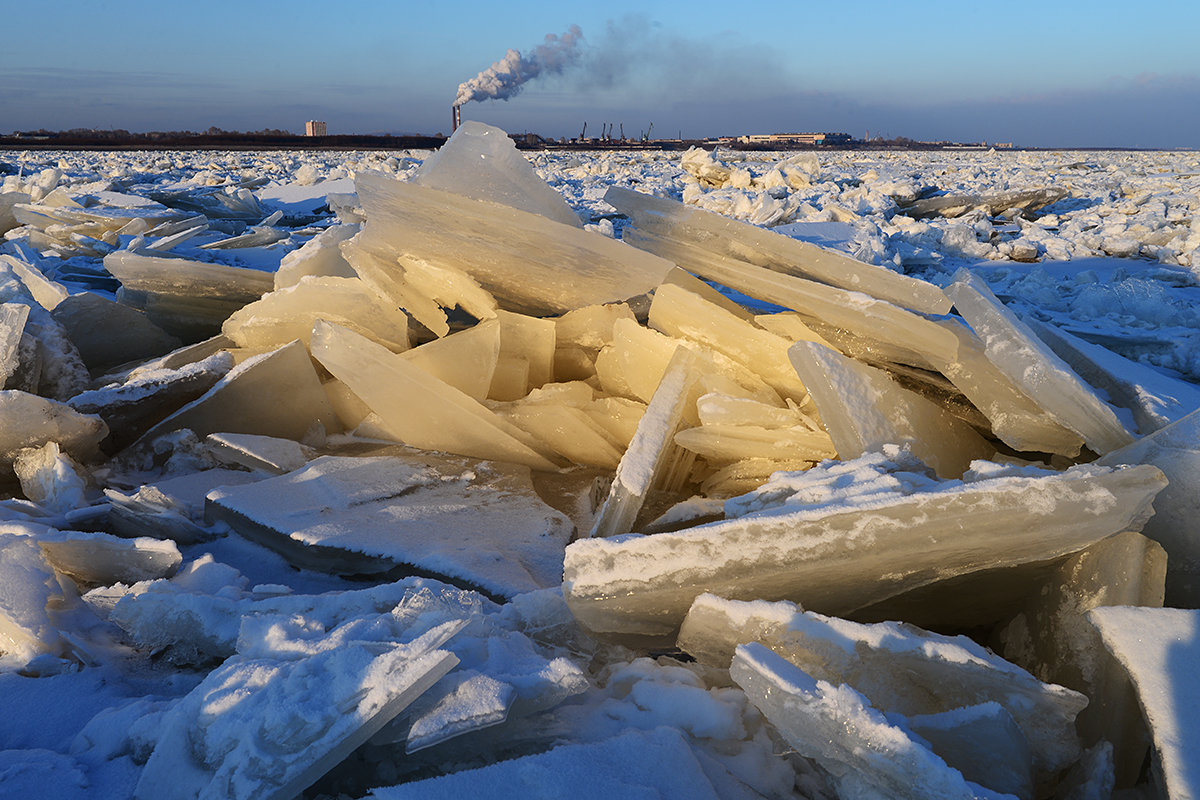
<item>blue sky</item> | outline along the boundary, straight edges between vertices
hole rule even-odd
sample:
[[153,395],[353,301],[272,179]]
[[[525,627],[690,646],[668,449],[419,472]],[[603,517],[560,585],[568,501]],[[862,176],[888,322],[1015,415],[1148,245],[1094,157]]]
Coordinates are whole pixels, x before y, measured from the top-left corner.
[[598,135],[602,122],[623,123],[626,135],[636,135],[653,122],[655,136],[699,136],[813,130],[1046,146],[1200,147],[1200,5],[1189,0],[1144,0],[1139,3],[1038,1],[784,2],[527,2],[326,2],[257,0],[190,2],[56,0],[49,4],[9,2],[0,49],[0,130],[87,127],[137,130],[282,128],[300,132],[307,118],[325,119],[331,133],[446,132],[456,88],[514,48],[524,53],[575,23],[584,31],[578,60],[561,75],[540,76],[509,101],[479,101],[464,106],[463,117],[556,137],[577,135],[584,121]]

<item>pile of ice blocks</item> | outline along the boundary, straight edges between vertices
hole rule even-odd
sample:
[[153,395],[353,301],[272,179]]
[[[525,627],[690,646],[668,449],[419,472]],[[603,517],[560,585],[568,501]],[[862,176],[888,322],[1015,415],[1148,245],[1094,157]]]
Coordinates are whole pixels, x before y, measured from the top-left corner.
[[[329,201],[341,219],[268,273],[174,257],[170,248],[220,217],[254,219],[251,194],[208,193],[204,202],[95,211],[56,194],[12,199],[11,215],[65,252],[103,255],[120,302],[68,291],[13,254],[0,256],[0,457],[13,489],[0,507],[0,649],[4,668],[38,681],[152,659],[187,675],[161,694],[100,709],[64,752],[29,761],[29,774],[68,774],[87,792],[108,763],[126,763],[125,784],[139,798],[363,796],[549,795],[743,797],[1107,797],[1113,790],[1155,787],[1180,799],[1200,790],[1200,753],[1187,729],[1200,599],[1200,430],[1195,387],[1096,352],[1070,335],[1016,316],[967,270],[945,288],[671,200],[613,186],[606,200],[630,222],[620,241],[587,229],[496,129],[469,122],[408,181],[361,172],[354,196]],[[305,574],[355,576],[312,592],[250,579],[203,549],[233,542]],[[224,245],[274,242],[276,216]]]

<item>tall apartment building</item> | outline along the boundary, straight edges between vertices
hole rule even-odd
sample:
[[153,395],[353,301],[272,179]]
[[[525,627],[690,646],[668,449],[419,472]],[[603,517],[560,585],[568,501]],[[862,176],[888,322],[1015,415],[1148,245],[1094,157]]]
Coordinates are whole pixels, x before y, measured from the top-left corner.
[[310,137],[327,135],[327,127],[326,122],[322,121],[310,120],[305,123],[305,135]]

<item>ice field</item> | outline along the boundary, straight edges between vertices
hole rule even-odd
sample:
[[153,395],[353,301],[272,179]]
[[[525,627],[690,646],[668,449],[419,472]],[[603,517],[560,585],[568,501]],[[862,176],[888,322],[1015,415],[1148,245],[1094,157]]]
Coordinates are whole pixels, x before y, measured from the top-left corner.
[[854,151],[516,151],[503,131],[468,121],[439,152],[0,151],[0,707],[0,796],[18,798],[702,797],[725,798],[1184,798],[1200,796],[1200,526],[1200,155],[1194,152]]

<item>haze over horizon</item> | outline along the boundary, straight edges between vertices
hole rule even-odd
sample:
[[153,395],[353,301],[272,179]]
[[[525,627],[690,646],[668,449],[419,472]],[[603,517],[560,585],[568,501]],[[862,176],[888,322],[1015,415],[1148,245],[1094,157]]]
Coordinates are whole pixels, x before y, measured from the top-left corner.
[[1024,0],[991,6],[932,0],[913,7],[872,0],[836,7],[811,3],[658,2],[649,13],[629,0],[583,5],[556,3],[421,5],[361,2],[174,3],[168,20],[161,4],[132,0],[101,4],[67,0],[56,4],[54,20],[30,4],[6,12],[10,28],[0,60],[0,133],[28,129],[227,130],[285,129],[300,133],[305,119],[325,119],[330,133],[447,133],[458,88],[515,49],[523,56],[577,24],[581,35],[566,55],[508,100],[476,100],[463,106],[463,118],[554,137],[599,134],[603,123],[623,124],[626,137],[636,137],[653,122],[655,137],[699,137],[792,131],[837,131],[927,140],[1012,142],[1019,146],[1200,148],[1200,56],[1186,32],[1200,30],[1200,6],[1173,0],[1149,0],[1136,8],[1111,2],[1045,4]]

